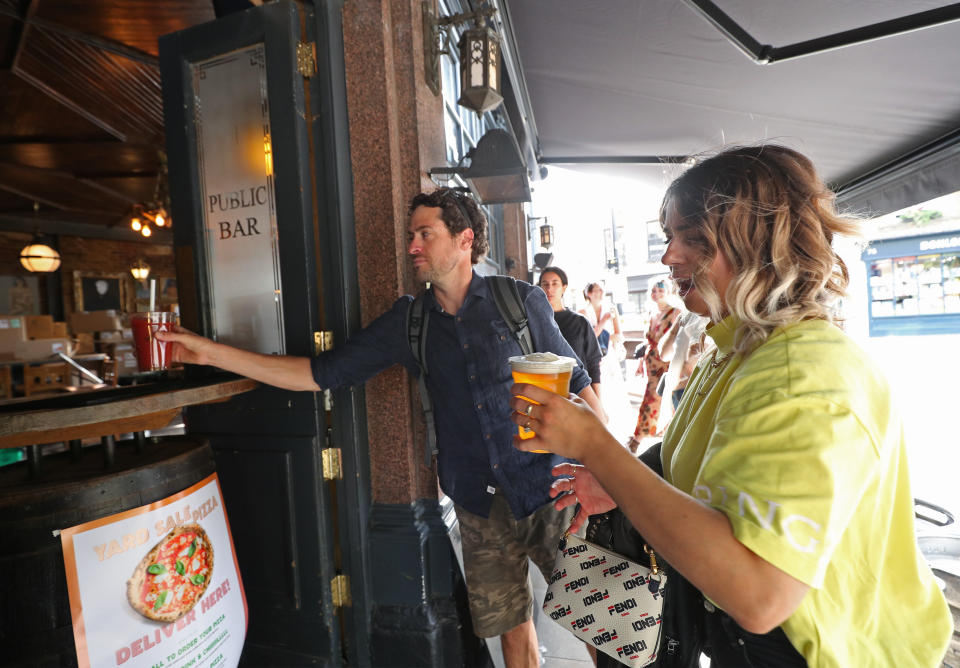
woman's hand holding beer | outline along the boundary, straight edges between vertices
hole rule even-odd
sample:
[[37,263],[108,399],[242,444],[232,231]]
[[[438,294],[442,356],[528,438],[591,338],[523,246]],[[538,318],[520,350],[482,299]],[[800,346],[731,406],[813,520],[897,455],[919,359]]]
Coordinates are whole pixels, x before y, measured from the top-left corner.
[[[512,385],[511,392],[512,421],[521,426],[527,426],[537,434],[528,440],[514,436],[514,446],[525,451],[544,450],[583,462],[587,452],[605,440],[619,446],[596,415],[584,400],[574,395],[563,397],[533,385],[522,383]],[[527,397],[538,403],[533,405],[521,397]]]

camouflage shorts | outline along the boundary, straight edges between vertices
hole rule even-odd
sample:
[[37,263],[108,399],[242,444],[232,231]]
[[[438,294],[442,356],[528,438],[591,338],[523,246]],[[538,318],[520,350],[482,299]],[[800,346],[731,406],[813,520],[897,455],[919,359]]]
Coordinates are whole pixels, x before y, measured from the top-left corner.
[[531,618],[533,595],[528,583],[528,557],[532,559],[547,581],[552,573],[558,543],[573,518],[573,507],[556,512],[552,501],[529,516],[519,520],[515,519],[504,496],[498,492],[494,497],[489,518],[483,518],[455,505],[461,535],[464,567],[474,631],[478,637],[496,637]]

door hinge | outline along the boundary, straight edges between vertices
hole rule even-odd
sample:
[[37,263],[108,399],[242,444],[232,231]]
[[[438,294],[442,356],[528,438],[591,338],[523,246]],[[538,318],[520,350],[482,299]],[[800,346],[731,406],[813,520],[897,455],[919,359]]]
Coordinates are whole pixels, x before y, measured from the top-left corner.
[[338,480],[343,478],[341,448],[326,448],[321,451],[322,456],[323,478],[325,481]]
[[317,331],[313,333],[314,335],[314,348],[315,346],[314,354],[318,355],[322,352],[327,351],[332,349],[334,340],[332,331]]
[[338,574],[331,581],[331,594],[334,607],[348,607],[352,605],[350,589],[350,579],[348,575]]
[[299,42],[297,45],[297,68],[300,75],[309,79],[316,71],[315,43],[309,43]]

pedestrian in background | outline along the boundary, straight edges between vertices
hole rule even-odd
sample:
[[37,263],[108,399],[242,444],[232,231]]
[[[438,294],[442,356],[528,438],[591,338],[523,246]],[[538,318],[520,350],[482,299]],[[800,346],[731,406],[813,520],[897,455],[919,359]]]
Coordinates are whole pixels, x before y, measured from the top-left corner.
[[548,266],[542,270],[539,283],[553,309],[555,320],[562,334],[577,355],[591,379],[591,385],[597,396],[601,396],[600,386],[602,377],[600,366],[602,355],[597,338],[592,327],[586,317],[564,306],[564,296],[569,283],[565,270],[555,266]]
[[[661,432],[658,426],[663,389],[661,382],[668,369],[673,351],[673,342],[676,336],[674,328],[683,312],[683,307],[671,300],[667,282],[662,279],[653,284],[650,290],[651,314],[646,334],[645,352],[637,369],[637,375],[645,375],[646,381],[643,398],[639,408],[634,432],[627,444],[631,452],[636,453],[644,438],[657,436]],[[667,336],[672,332],[674,336]]]

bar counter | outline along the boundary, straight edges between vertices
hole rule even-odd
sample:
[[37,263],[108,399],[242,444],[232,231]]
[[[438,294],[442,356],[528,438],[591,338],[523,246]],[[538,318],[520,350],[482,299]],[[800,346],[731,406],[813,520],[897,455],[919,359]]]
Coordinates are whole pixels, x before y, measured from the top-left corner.
[[249,379],[233,376],[202,379],[170,379],[138,385],[117,387],[38,398],[29,397],[0,402],[0,448],[29,446],[107,436],[121,433],[160,429],[170,423],[180,409],[185,406],[226,400],[235,395],[255,389],[258,383]]

